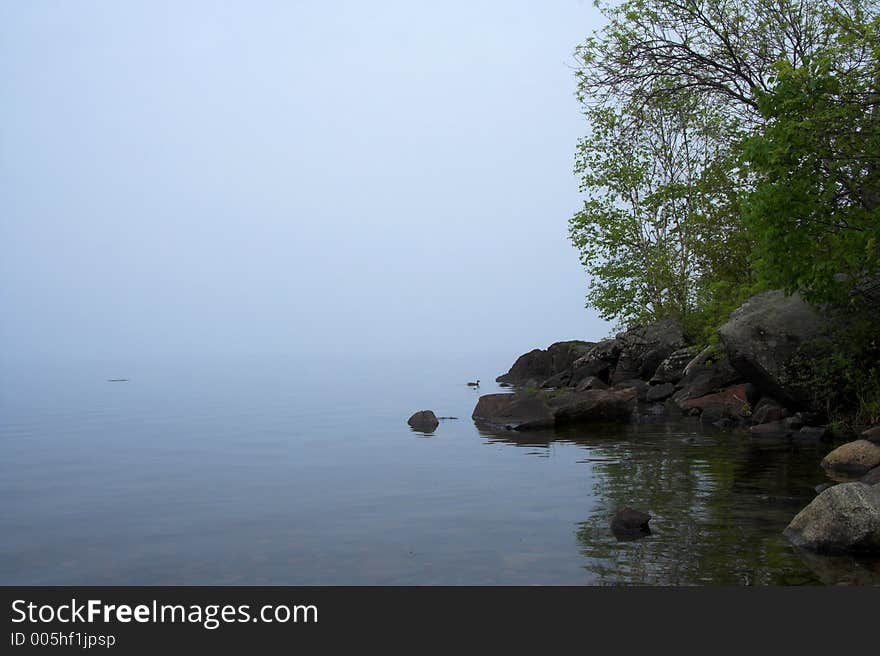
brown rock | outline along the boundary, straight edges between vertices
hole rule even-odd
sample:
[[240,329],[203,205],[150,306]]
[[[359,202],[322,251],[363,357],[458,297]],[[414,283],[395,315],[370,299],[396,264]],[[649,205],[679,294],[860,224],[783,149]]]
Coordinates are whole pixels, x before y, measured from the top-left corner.
[[860,439],[845,444],[832,451],[823,459],[821,464],[825,468],[844,473],[863,474],[880,465],[880,445],[876,444],[864,439]]

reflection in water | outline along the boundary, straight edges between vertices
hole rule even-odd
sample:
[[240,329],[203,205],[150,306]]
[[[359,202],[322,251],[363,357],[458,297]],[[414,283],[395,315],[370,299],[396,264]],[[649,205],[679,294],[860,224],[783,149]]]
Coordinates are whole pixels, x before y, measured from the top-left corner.
[[[495,431],[478,427],[485,440],[528,447],[532,450],[560,441],[578,444],[586,450],[583,463],[591,469],[595,510],[575,528],[586,569],[599,584],[691,585],[696,584],[761,585],[788,585],[826,583],[880,583],[880,559],[831,558],[795,551],[781,534],[784,527],[815,495],[814,487],[825,479],[819,465],[823,447],[753,440],[741,432],[720,430],[707,432],[694,420],[669,421],[657,420],[623,427],[619,425],[601,425],[533,433]],[[608,527],[616,508],[626,505],[650,513],[652,534],[636,541],[618,541]]]

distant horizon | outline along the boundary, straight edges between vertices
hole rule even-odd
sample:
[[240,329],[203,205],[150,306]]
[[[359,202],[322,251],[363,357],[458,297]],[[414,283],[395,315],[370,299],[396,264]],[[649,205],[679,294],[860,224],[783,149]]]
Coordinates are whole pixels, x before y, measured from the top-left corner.
[[103,355],[262,352],[329,348],[346,341],[380,352],[417,352],[426,344],[452,351],[494,348],[520,353],[564,339],[600,339],[611,327],[584,306],[587,278],[567,237],[567,220],[582,203],[572,171],[576,140],[588,130],[576,99],[572,51],[598,24],[599,14],[590,3],[573,0],[553,3],[447,3],[441,6],[280,3],[139,2],[5,3],[0,10],[0,77],[6,102],[0,108],[0,348],[14,358]]

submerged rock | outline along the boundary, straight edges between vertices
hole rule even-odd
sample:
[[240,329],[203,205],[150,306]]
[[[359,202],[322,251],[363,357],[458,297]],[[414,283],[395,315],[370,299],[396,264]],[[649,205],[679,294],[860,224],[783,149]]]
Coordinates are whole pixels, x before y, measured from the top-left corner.
[[619,539],[633,539],[650,535],[650,531],[649,522],[652,517],[648,514],[629,507],[623,507],[618,509],[610,524],[611,532]]
[[416,430],[427,432],[432,432],[438,427],[439,422],[434,412],[430,410],[422,410],[415,413],[408,419],[407,423]]
[[861,475],[880,465],[880,445],[861,439],[843,445],[835,449],[825,456],[821,463],[824,468],[833,470],[837,472],[857,475]]
[[880,486],[871,486],[858,482],[835,485],[822,492],[794,518],[784,531],[784,535],[797,547],[825,553],[864,552],[880,552]]

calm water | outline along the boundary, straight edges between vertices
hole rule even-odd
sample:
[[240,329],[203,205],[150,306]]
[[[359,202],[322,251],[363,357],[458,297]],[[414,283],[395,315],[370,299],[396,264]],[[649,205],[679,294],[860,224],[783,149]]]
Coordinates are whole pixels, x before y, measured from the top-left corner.
[[[813,487],[824,480],[817,448],[751,442],[740,434],[722,431],[706,433],[691,423],[636,424],[630,427],[593,427],[553,434],[521,436],[480,432],[469,418],[478,395],[463,383],[480,376],[484,394],[496,390],[488,381],[508,367],[514,356],[361,360],[357,355],[305,360],[287,358],[255,360],[4,366],[0,383],[0,536],[0,584],[729,584],[870,582],[880,579],[880,563],[801,556],[779,534],[791,517],[814,496]],[[613,509],[622,503],[651,512],[653,535],[634,542],[617,542],[607,527]],[[430,437],[411,431],[405,422],[410,413],[423,407],[451,417]],[[107,383],[113,377],[128,377],[128,383]]]

